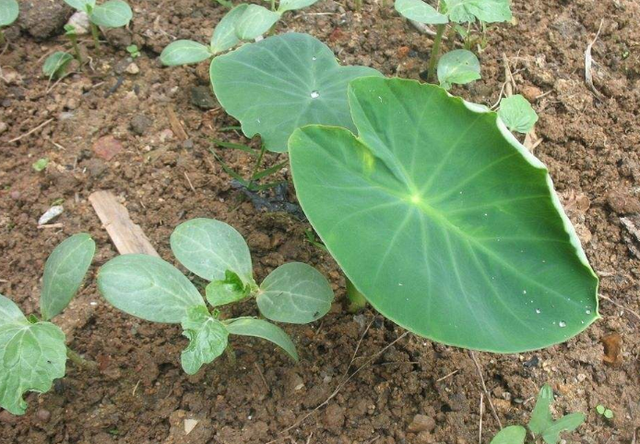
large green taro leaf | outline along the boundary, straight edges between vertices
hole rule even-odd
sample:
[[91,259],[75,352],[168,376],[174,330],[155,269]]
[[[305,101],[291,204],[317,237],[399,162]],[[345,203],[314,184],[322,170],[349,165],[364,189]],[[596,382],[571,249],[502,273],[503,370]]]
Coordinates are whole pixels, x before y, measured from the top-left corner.
[[241,122],[243,132],[248,138],[260,133],[268,151],[286,152],[288,138],[296,128],[309,124],[339,125],[355,130],[349,114],[347,99],[347,84],[353,79],[365,76],[381,76],[379,72],[371,68],[359,66],[340,66],[331,50],[321,42],[306,34],[288,33],[246,45],[228,54],[213,58],[210,69],[210,77],[215,94],[226,111]]
[[516,352],[540,348],[567,340],[597,319],[597,278],[589,265],[570,222],[564,214],[545,166],[518,143],[493,113],[450,96],[439,87],[407,80],[369,78],[352,81],[348,95],[353,118],[360,134],[359,139],[345,129],[311,125],[298,130],[292,135],[289,145],[293,178],[300,203],[315,229],[351,281],[381,313],[411,331],[446,344],[497,352]]

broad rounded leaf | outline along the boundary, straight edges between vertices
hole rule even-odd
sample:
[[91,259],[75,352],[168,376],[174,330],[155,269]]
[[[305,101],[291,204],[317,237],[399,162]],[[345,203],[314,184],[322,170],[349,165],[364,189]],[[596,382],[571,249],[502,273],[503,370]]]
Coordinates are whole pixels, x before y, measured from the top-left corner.
[[187,316],[182,321],[183,335],[188,338],[190,342],[188,346],[181,354],[181,363],[183,368],[186,373],[192,375],[198,372],[202,365],[210,363],[222,354],[228,346],[228,332],[224,324],[212,317],[205,307],[193,307],[188,310]]
[[536,349],[567,340],[597,319],[597,277],[591,269],[572,226],[563,211],[546,168],[515,139],[497,119],[497,115],[448,95],[443,89],[409,80],[366,78],[351,82],[349,97],[353,115],[360,134],[358,139],[344,129],[310,126],[297,130],[290,139],[291,169],[299,200],[308,218],[349,279],[382,314],[415,333],[446,344],[481,350],[508,353]]
[[226,324],[227,329],[231,334],[256,337],[267,340],[279,346],[297,362],[299,357],[295,347],[289,336],[279,327],[267,321],[253,318],[238,318]]
[[110,0],[93,8],[92,12],[90,16],[90,21],[99,26],[110,28],[122,27],[128,25],[133,15],[130,6],[125,2],[121,0]]
[[241,234],[228,224],[214,219],[198,218],[183,223],[176,227],[170,238],[170,242],[172,250],[177,259],[190,271],[208,281],[224,280],[226,271],[231,271],[237,274],[245,284],[253,284],[253,275],[251,257],[247,244]]
[[295,262],[282,265],[269,274],[262,283],[257,298],[257,304],[262,315],[274,321],[300,324],[312,322],[325,315],[329,310],[334,297],[333,290],[325,277],[313,267],[303,263]]
[[240,42],[240,40],[236,34],[236,24],[238,20],[245,12],[248,6],[247,4],[240,4],[229,11],[220,21],[214,30],[210,44],[213,53],[217,53],[228,50]]
[[[47,322],[31,323],[24,318],[0,324],[0,406],[15,415],[20,415],[25,413],[27,405],[23,398],[24,393],[31,391],[43,393],[51,389],[53,380],[64,376],[65,372],[66,354],[65,337],[62,331],[54,324]],[[2,310],[4,296],[0,296],[0,310]]]
[[538,117],[531,105],[523,96],[518,94],[503,98],[500,103],[500,106],[498,114],[500,118],[510,130],[526,134],[533,128],[538,119]]
[[71,54],[61,51],[57,51],[47,57],[45,61],[42,69],[44,74],[50,79],[56,77],[61,77],[65,73],[68,63],[74,58]]
[[394,4],[396,11],[406,18],[415,21],[426,24],[444,24],[448,23],[448,19],[446,15],[439,13],[435,8],[421,0],[396,0]]
[[526,429],[521,426],[508,426],[497,433],[492,440],[490,444],[524,444],[526,436]]
[[175,267],[162,259],[152,256],[141,254],[129,254],[115,257],[100,268],[98,275],[98,288],[101,294],[115,307],[125,312],[143,319],[156,322],[179,323],[187,314],[188,309],[195,306],[201,306],[206,307],[202,297],[192,283]]
[[448,90],[452,84],[466,84],[481,78],[480,71],[480,64],[478,59],[475,54],[467,50],[461,49],[451,51],[442,55],[438,62],[437,71],[437,76],[441,86]]
[[281,13],[292,10],[296,10],[305,8],[310,6],[318,2],[318,0],[280,0],[278,7],[278,11]]
[[84,12],[88,12],[93,9],[94,6],[95,8],[96,0],[64,0],[68,5],[79,11]]
[[227,112],[241,122],[243,133],[249,137],[260,134],[268,150],[282,152],[287,151],[287,141],[294,129],[309,124],[341,125],[355,131],[348,109],[346,90],[349,81],[357,77],[382,75],[372,68],[351,66],[340,67],[331,49],[316,39],[306,34],[288,33],[244,46],[228,54],[217,57],[211,63],[210,76],[216,96]]
[[17,18],[19,14],[19,6],[16,0],[0,0],[0,27],[7,26],[13,23]]
[[481,21],[488,23],[510,21],[512,17],[510,6],[510,0],[443,0],[448,15],[451,20],[458,23],[473,22],[476,18]]
[[249,4],[240,16],[235,20],[235,32],[237,37],[241,40],[252,40],[264,34],[277,22],[280,17],[280,15],[276,12],[271,11],[259,5]]
[[160,56],[162,63],[167,66],[175,66],[199,63],[212,57],[213,55],[209,47],[205,45],[189,40],[178,40],[171,43],[166,47],[163,50]]
[[46,262],[43,277],[43,284],[40,299],[40,310],[44,320],[49,320],[61,312],[69,303],[80,287],[92,261],[95,251],[95,241],[87,234],[76,234],[61,242],[53,251]]
[[24,315],[20,309],[13,301],[6,297],[0,294],[0,328],[7,324],[17,322],[22,323],[27,322],[27,318]]
[[570,432],[576,429],[585,422],[585,415],[581,413],[571,413],[573,414],[566,415],[556,421],[542,433],[543,440],[548,444],[557,444],[560,440],[560,434],[563,432]]

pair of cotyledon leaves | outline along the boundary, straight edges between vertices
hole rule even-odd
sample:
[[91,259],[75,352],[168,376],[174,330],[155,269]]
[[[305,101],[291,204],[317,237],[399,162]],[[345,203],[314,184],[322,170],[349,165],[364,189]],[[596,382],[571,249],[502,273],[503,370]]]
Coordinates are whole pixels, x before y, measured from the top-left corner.
[[109,28],[115,28],[128,25],[131,20],[133,15],[130,6],[125,2],[121,0],[109,0],[96,6],[96,0],[63,0],[70,6],[79,11],[87,13],[91,22],[98,26]]
[[65,335],[57,326],[49,321],[64,309],[78,290],[91,263],[95,250],[95,244],[88,234],[78,234],[67,239],[55,248],[45,265],[40,301],[41,322],[33,317],[27,318],[12,300],[0,295],[0,406],[13,414],[19,415],[25,412],[27,405],[22,397],[28,391],[46,392],[51,388],[53,380],[64,376],[66,359]]
[[546,168],[511,135],[495,112],[451,96],[439,87],[400,79],[385,79],[371,68],[339,66],[329,48],[307,35],[287,34],[266,39],[212,60],[211,77],[216,96],[227,112],[239,120],[247,137],[259,134],[270,151],[285,151],[288,139],[292,173],[299,201],[314,228],[350,280],[381,313],[411,331],[446,344],[498,352],[516,352],[540,348],[567,340],[597,319],[597,278],[589,265],[572,226],[563,211]]
[[[258,287],[254,281],[250,254],[247,244],[237,231],[225,223],[210,219],[193,219],[178,226],[171,235],[170,241],[173,254],[189,271],[210,282],[206,289],[206,301],[214,307],[238,301],[255,294],[258,307],[263,316],[273,321],[302,324],[314,321],[328,312],[333,298],[333,292],[325,277],[311,266],[301,263],[289,263],[276,268]],[[203,364],[210,363],[226,349],[229,334],[253,336],[269,340],[282,348],[297,361],[298,356],[292,341],[280,328],[264,320],[251,318],[243,318],[221,321],[211,315],[200,293],[187,277],[171,264],[157,257],[135,254],[118,256],[103,266],[98,274],[98,287],[103,296],[113,305],[123,311],[143,319],[156,322],[180,323],[191,344],[182,352],[181,360],[184,370],[190,374],[196,373]]]
[[242,4],[235,7],[224,16],[214,30],[209,46],[190,40],[178,40],[168,45],[161,54],[160,58],[165,66],[174,66],[198,63],[208,59],[222,52],[229,50],[241,42],[255,39],[269,31],[285,12],[304,8],[312,5],[319,0],[284,0],[279,3],[278,9],[274,12],[262,6],[251,4]]

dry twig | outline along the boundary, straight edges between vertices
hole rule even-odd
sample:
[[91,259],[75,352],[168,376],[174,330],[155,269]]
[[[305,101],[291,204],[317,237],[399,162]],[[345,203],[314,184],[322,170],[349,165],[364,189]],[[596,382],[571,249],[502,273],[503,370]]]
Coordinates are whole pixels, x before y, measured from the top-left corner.
[[486,386],[483,375],[482,374],[482,370],[477,360],[473,351],[468,351],[476,367],[477,371],[484,393],[491,408],[492,414],[499,426],[502,430],[502,425],[495,408],[491,400],[491,398]]
[[604,19],[602,19],[595,37],[587,47],[584,54],[585,54],[585,81],[586,83],[597,98],[601,100],[603,99],[603,95],[598,91],[596,89],[593,83],[592,69],[592,65],[593,61],[591,51],[593,46],[596,42],[599,37],[601,30],[603,25]]

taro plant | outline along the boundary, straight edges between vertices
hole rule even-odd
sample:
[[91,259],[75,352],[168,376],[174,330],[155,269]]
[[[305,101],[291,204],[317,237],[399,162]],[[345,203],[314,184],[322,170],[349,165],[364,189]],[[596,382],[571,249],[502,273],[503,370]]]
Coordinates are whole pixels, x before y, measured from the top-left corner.
[[[289,140],[291,171],[299,202],[318,235],[356,289],[382,314],[416,334],[450,345],[508,354],[540,348],[565,341],[598,319],[597,287],[598,279],[589,264],[574,229],[564,213],[545,166],[527,150],[498,121],[497,113],[448,95],[442,88],[409,80],[368,77],[351,81],[347,98],[358,136],[348,129],[325,125],[309,125],[296,129]],[[253,118],[263,118],[278,111],[266,108]],[[256,110],[263,104],[256,95]]]
[[19,14],[19,5],[17,0],[0,0],[0,45],[5,45],[5,37],[2,28],[11,25],[17,18]]
[[200,63],[232,48],[241,42],[255,40],[270,30],[285,12],[304,8],[312,5],[319,0],[281,0],[276,8],[275,0],[271,0],[271,10],[259,5],[249,4],[240,4],[229,11],[221,20],[215,28],[209,46],[190,40],[178,40],[171,43],[163,50],[160,57],[163,64],[167,66],[174,66]]
[[[550,405],[553,400],[553,392],[549,385],[544,385],[539,394],[528,425],[529,430],[534,440],[539,436],[547,444],[557,444],[560,440],[560,433],[565,432],[571,432],[577,428],[584,422],[585,418],[584,414],[580,413],[574,413],[563,416],[559,419],[554,421],[551,414]],[[492,439],[491,444],[524,444],[527,436],[527,431],[525,427],[518,425],[505,427]]]
[[[427,81],[433,81],[437,66],[438,81],[445,89],[449,89],[452,84],[465,84],[480,78],[479,63],[476,56],[469,50],[473,45],[474,40],[471,27],[476,21],[480,23],[484,35],[488,23],[511,21],[510,0],[440,0],[438,9],[421,0],[395,0],[395,9],[406,18],[427,25],[436,25],[436,33],[428,64]],[[448,24],[454,32],[458,33],[465,39],[465,49],[452,51],[456,54],[440,58],[440,47]]]
[[525,134],[531,131],[539,118],[531,105],[522,95],[518,94],[503,98],[500,102],[500,107],[498,113],[500,118],[510,131],[517,132]]
[[22,397],[28,390],[43,393],[51,389],[53,380],[64,377],[67,357],[81,366],[88,366],[87,362],[76,353],[66,347],[64,334],[60,328],[50,321],[64,310],[80,287],[92,260],[95,250],[95,243],[88,234],[77,234],[65,240],[54,249],[46,262],[44,272],[40,297],[40,317],[34,314],[25,316],[17,305],[5,296],[0,295],[0,406],[15,415],[25,414],[27,404]]
[[121,0],[109,0],[96,6],[96,0],[63,0],[70,6],[75,9],[88,15],[92,35],[96,49],[100,51],[99,31],[99,27],[108,28],[117,28],[127,26],[132,18],[132,11],[129,5],[125,2]]
[[204,364],[212,362],[227,349],[229,334],[259,337],[272,342],[280,347],[296,361],[298,356],[293,342],[281,328],[266,320],[253,317],[223,319],[219,307],[249,298],[255,298],[260,314],[271,321],[299,324],[315,321],[327,313],[333,299],[333,292],[326,278],[314,268],[302,263],[288,263],[276,268],[259,286],[254,280],[250,253],[246,242],[236,230],[221,221],[199,218],[180,224],[171,235],[170,242],[173,253],[183,266],[197,276],[210,282],[205,288],[205,299],[212,308],[208,308],[198,290],[190,280],[171,264],[157,257],[137,254],[123,255],[112,259],[99,270],[98,287],[103,296],[114,306],[130,314],[149,321],[181,324],[184,335],[191,341],[181,356],[182,368],[189,374],[195,374]]

